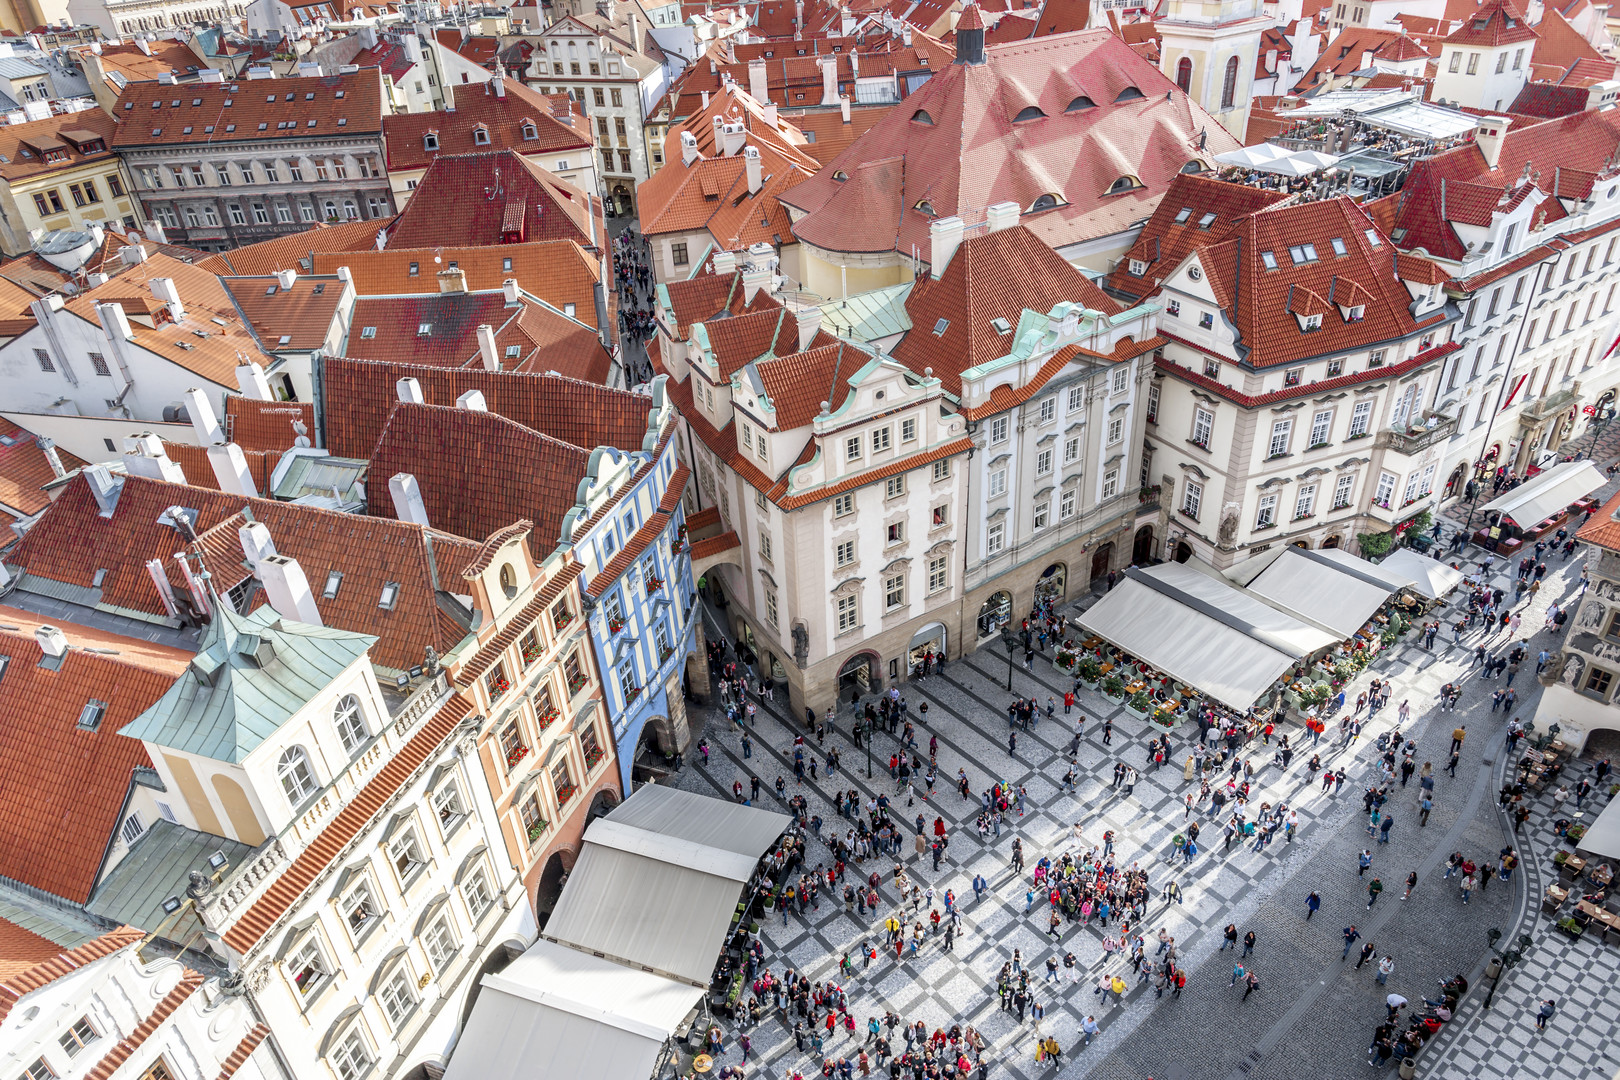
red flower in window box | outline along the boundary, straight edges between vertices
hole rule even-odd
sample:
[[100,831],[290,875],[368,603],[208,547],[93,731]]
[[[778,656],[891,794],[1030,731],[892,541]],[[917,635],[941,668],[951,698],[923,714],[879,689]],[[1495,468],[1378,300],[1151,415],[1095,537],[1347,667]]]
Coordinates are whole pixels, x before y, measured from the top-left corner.
[[625,626],[625,621],[621,618],[609,616],[607,623],[610,634],[616,634],[623,630]]
[[585,759],[588,768],[593,768],[604,758],[604,751],[599,747],[594,747],[586,751],[585,755]]
[[664,583],[663,579],[655,577],[649,577],[646,582],[646,594],[651,595],[659,590],[663,587]]
[[541,819],[529,825],[527,829],[527,837],[531,842],[537,840],[549,827],[549,821]]
[[627,704],[635,700],[642,694],[642,687],[633,687],[627,692],[626,699]]
[[570,611],[565,611],[559,615],[554,613],[553,616],[554,628],[557,632],[561,632],[565,628],[573,622],[574,614]]
[[677,532],[677,536],[684,540],[688,533],[688,525],[683,521],[678,527]]
[[568,678],[567,684],[571,693],[576,693],[585,686],[587,680],[583,672]]
[[509,768],[515,765],[530,753],[530,748],[525,745],[520,744],[508,750],[506,754],[506,760]]
[[546,708],[537,712],[537,720],[540,731],[546,730],[560,715],[559,710],[554,706],[547,706]]
[[543,647],[537,642],[525,645],[522,650],[522,654],[525,664],[533,663],[543,655],[544,651]]
[[510,690],[511,685],[508,679],[503,675],[488,680],[487,686],[492,698],[497,698]]
[[577,788],[571,783],[557,790],[557,799],[559,806],[563,805],[573,797],[577,792]]

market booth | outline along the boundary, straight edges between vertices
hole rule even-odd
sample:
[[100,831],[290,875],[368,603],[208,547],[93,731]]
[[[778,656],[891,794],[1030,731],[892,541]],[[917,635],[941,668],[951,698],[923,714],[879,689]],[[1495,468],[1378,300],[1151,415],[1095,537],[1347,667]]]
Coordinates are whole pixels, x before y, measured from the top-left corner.
[[1603,473],[1589,459],[1560,463],[1535,475],[1493,499],[1480,508],[1487,524],[1474,534],[1474,542],[1503,555],[1511,555],[1526,543],[1531,543],[1554,531],[1567,521],[1571,514],[1597,508],[1598,502],[1589,497],[1607,482]]
[[1435,601],[1449,594],[1465,577],[1463,571],[1405,547],[1394,549],[1379,565],[1378,569],[1405,579],[1409,583],[1406,587],[1428,601]]
[[1332,634],[1336,641],[1348,639],[1366,624],[1402,586],[1401,582],[1367,561],[1333,549],[1315,551],[1287,545],[1251,574],[1253,559],[1233,567],[1228,576],[1235,572],[1248,590]]

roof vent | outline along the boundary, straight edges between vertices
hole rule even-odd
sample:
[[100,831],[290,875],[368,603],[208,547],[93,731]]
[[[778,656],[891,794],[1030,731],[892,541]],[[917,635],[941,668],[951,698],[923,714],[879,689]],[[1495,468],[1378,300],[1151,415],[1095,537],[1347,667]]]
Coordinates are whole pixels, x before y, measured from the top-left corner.
[[52,658],[61,658],[68,649],[68,642],[63,632],[54,626],[42,625],[35,629],[36,640],[45,656]]

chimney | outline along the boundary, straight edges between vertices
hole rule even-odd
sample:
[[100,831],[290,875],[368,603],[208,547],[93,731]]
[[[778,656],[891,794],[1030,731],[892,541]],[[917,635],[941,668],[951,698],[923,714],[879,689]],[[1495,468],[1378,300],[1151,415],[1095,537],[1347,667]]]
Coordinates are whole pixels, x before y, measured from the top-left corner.
[[749,86],[749,93],[759,103],[764,104],[769,101],[767,67],[764,59],[751,59],[748,64]]
[[1007,201],[991,205],[987,210],[987,231],[992,233],[1013,227],[1018,223],[1021,213],[1019,205],[1015,202]]
[[53,626],[41,625],[35,629],[35,637],[43,653],[48,657],[59,658],[65,654],[68,648],[68,642],[61,630]]
[[396,384],[396,392],[398,400],[403,403],[424,404],[425,400],[420,383],[416,378],[406,377],[398,380]]
[[458,267],[439,271],[437,275],[440,294],[467,293],[465,272]]
[[504,78],[498,74],[491,78],[490,85],[493,90],[496,97],[503,100],[506,96],[506,91],[504,83]]
[[[701,106],[701,111],[706,111],[709,106],[709,91],[705,90],[700,94]],[[713,70],[713,63],[711,60],[711,74]]]
[[265,524],[258,522],[253,522],[239,528],[239,539],[246,561],[255,568],[262,561],[277,554],[271,535]]
[[297,271],[289,269],[279,270],[276,276],[281,290],[290,290],[293,286],[297,278]]
[[144,36],[137,35],[134,40],[136,47],[145,55],[149,57],[152,55],[152,50],[150,45]]
[[124,462],[126,474],[145,477],[171,483],[187,483],[187,478],[179,465],[168,458],[161,440],[150,432],[144,432],[139,435],[127,437],[123,440],[124,446]]
[[908,47],[912,46],[912,39],[913,29],[910,23],[905,23],[902,27],[902,40],[903,46]]
[[43,436],[37,436],[36,442],[51,468],[55,478],[60,479],[66,476],[66,471],[63,465],[53,439]]
[[748,188],[750,194],[757,194],[762,186],[763,181],[761,156],[756,146],[746,146],[743,151]]
[[146,261],[147,255],[144,245],[136,242],[119,250],[120,261],[126,266],[137,265]]
[[779,129],[778,116],[778,106],[772,102],[762,102],[763,107],[764,121],[767,125],[773,129]]
[[930,239],[931,243],[930,264],[930,276],[936,280],[942,276],[963,238],[964,224],[959,217],[951,216],[934,220],[930,224]]
[[1494,115],[1480,118],[1475,130],[1474,140],[1481,152],[1489,168],[1493,170],[1497,168],[1506,132],[1512,122],[1511,117]]
[[413,474],[402,472],[390,477],[389,488],[397,519],[403,522],[414,523],[425,528],[431,525],[417,479]]
[[488,412],[488,408],[485,398],[481,391],[474,389],[464,393],[457,398],[456,407],[466,411]]
[[720,251],[713,256],[713,273],[721,276],[729,276],[735,272],[737,264],[735,253],[728,251]]
[[[148,221],[145,228],[147,236],[159,244],[167,244],[168,242],[164,225],[159,221],[154,219]],[[144,248],[142,253],[144,257]]]
[[1278,49],[1270,49],[1266,51],[1265,62],[1265,70],[1273,75],[1277,72]]
[[224,436],[208,397],[198,388],[187,389],[183,396],[183,402],[200,445],[207,446],[224,440]]
[[520,289],[516,279],[503,279],[503,292],[504,304],[510,306],[518,303],[520,299]]
[[1373,66],[1374,50],[1368,49],[1362,51],[1361,60],[1358,70],[1364,70]]
[[88,483],[102,518],[111,518],[115,510],[124,481],[124,475],[114,474],[107,465],[98,463],[87,466],[81,471]]
[[811,307],[799,310],[795,313],[798,329],[798,347],[801,352],[809,348],[811,341],[815,338],[820,327],[822,314],[820,307]]
[[177,322],[183,318],[185,309],[176,285],[171,277],[151,278],[150,285],[154,296],[165,304],[172,318]]
[[724,123],[720,133],[723,140],[723,150],[724,156],[729,157],[735,156],[743,149],[746,142],[746,129],[743,123],[739,120]]
[[277,554],[266,557],[255,566],[255,575],[259,578],[271,607],[285,619],[317,626],[323,625],[322,618],[304,572],[296,559]]
[[829,105],[838,100],[838,60],[836,55],[828,55],[820,58],[818,62],[822,72],[823,92],[822,105]]
[[680,134],[681,156],[683,166],[689,166],[700,156],[695,135],[690,131],[682,130]]
[[795,0],[794,40],[802,40],[803,27],[804,21],[804,0]]
[[847,124],[851,122],[851,103],[849,98],[844,96],[840,96],[838,102],[840,107],[841,119],[842,123]]
[[244,454],[240,446],[234,443],[220,443],[207,448],[208,459],[221,491],[234,495],[252,498],[257,498],[259,494]]
[[257,362],[250,362],[236,367],[235,372],[239,387],[243,396],[252,400],[265,401],[274,401],[275,397],[270,388],[262,366]]
[[493,327],[488,324],[481,324],[476,327],[476,335],[478,342],[480,355],[484,370],[493,372],[501,369],[499,355]]
[[103,328],[109,340],[128,341],[133,340],[134,334],[126,314],[120,304],[113,303],[97,303],[95,308]]

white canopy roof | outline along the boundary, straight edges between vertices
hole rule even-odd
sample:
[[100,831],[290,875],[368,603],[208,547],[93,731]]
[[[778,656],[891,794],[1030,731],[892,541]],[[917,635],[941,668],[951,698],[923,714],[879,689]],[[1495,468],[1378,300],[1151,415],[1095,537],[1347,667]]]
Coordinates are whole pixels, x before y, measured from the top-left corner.
[[1390,566],[1388,559],[1376,564],[1337,548],[1320,548],[1312,553],[1342,567],[1352,574],[1369,576],[1388,587],[1391,593],[1407,588],[1413,587],[1416,583],[1413,578]]
[[1620,801],[1611,801],[1589,828],[1577,845],[1579,850],[1607,859],[1620,858]]
[[701,988],[622,965],[541,939],[500,974],[486,975],[473,1012],[446,1071],[446,1080],[496,1080],[532,1076],[590,1076],[639,1080],[651,1077],[663,1045],[705,992]]
[[1523,528],[1530,528],[1578,500],[1601,488],[1606,482],[1604,475],[1589,459],[1559,463],[1494,499],[1480,509],[1484,512],[1497,511]]
[[1409,587],[1427,598],[1436,599],[1447,594],[1463,580],[1464,572],[1408,548],[1402,547],[1396,549],[1379,564],[1380,569],[1409,578],[1413,582]]
[[1271,143],[1259,143],[1217,155],[1215,159],[1218,164],[1236,165],[1261,171],[1294,176],[1306,175],[1336,163],[1339,158],[1317,151],[1296,151]]
[[1284,548],[1273,562],[1247,583],[1249,590],[1276,603],[1285,610],[1333,632],[1341,641],[1358,631],[1398,587],[1386,584],[1375,576],[1327,557],[1323,553],[1290,546]]
[[1246,709],[1255,703],[1299,656],[1335,640],[1255,599],[1223,581],[1184,564],[1167,563],[1144,570],[1132,568],[1114,589],[1078,617],[1080,626],[1234,709]]

